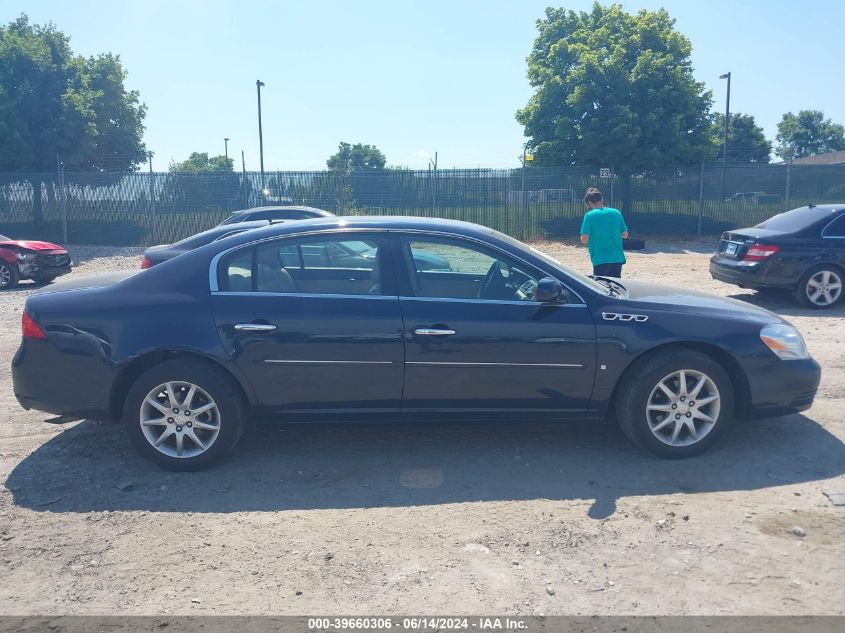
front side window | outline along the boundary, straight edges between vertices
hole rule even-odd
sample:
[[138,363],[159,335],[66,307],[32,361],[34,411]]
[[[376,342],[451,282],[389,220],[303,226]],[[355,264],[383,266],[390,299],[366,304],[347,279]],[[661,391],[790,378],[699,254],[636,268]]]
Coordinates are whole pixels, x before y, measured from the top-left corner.
[[239,276],[243,274],[243,270],[250,270],[249,290],[255,292],[366,295],[381,295],[383,290],[380,260],[382,256],[379,241],[374,238],[349,240],[339,236],[328,238],[314,237],[281,239],[267,242],[234,254],[221,263],[220,285],[223,290],[237,290],[231,286],[234,278],[235,284],[244,285]]
[[538,280],[544,275],[534,268],[494,250],[464,240],[434,239],[427,240],[405,239],[403,243],[403,254],[407,268],[411,275],[411,289],[413,296],[424,297],[533,302]]

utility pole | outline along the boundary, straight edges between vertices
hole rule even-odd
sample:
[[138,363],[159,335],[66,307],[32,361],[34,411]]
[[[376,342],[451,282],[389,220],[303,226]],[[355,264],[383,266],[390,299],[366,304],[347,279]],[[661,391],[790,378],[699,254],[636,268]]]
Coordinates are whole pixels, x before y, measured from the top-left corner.
[[723,150],[722,169],[722,197],[724,200],[727,196],[726,187],[726,157],[728,142],[728,136],[730,113],[730,100],[731,78],[731,72],[725,73],[727,74],[720,75],[720,79],[727,79],[727,87],[726,106],[724,128]]
[[259,142],[260,148],[260,169],[261,191],[261,195],[264,196],[265,186],[263,152],[263,136],[262,127],[261,104],[261,87],[266,86],[261,80],[256,80],[258,107]]
[[224,144],[225,148],[224,151],[226,160],[228,165],[228,144],[229,138],[227,137],[225,138],[224,139]]

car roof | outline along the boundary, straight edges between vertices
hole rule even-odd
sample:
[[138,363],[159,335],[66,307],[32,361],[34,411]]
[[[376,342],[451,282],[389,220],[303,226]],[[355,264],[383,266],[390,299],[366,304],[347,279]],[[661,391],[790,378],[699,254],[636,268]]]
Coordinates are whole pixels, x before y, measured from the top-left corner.
[[247,213],[251,213],[265,211],[304,211],[321,215],[321,216],[330,217],[334,216],[334,214],[328,211],[321,209],[307,206],[297,205],[270,205],[268,206],[262,206],[239,210],[232,213],[232,215],[239,215]]
[[342,230],[378,230],[446,232],[464,236],[487,237],[493,236],[499,233],[487,227],[469,222],[439,218],[400,216],[328,216],[317,218],[311,218],[288,223],[274,224],[264,228],[251,231],[248,240],[262,239],[279,236],[319,231]]

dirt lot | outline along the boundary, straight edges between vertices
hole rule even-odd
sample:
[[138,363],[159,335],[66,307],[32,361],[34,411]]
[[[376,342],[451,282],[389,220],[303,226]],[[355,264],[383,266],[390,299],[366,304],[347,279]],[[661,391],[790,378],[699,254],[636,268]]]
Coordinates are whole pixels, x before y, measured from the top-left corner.
[[[754,303],[783,314],[801,330],[824,372],[816,405],[803,415],[738,424],[710,454],[686,462],[665,462],[643,454],[608,425],[490,424],[399,426],[307,426],[259,431],[220,467],[198,474],[161,472],[136,456],[118,426],[89,421],[54,426],[43,422],[45,415],[20,409],[12,394],[8,364],[18,344],[20,315],[28,286],[0,297],[0,489],[0,614],[263,614],[268,613],[397,614],[440,613],[563,614],[845,614],[845,507],[834,507],[824,493],[845,492],[845,308],[819,313],[799,308],[789,298],[756,294],[712,281],[706,269],[712,243],[662,242],[630,257],[625,276],[681,284]],[[138,265],[138,250],[77,248],[78,275]],[[541,249],[585,271],[586,251],[571,244],[541,244]]]

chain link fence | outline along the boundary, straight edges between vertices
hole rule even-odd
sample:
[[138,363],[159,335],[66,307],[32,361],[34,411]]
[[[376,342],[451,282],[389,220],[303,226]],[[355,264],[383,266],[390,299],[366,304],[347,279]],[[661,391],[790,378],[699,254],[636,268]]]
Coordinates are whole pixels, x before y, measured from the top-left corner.
[[581,200],[586,187],[599,187],[611,205],[623,209],[632,235],[717,235],[727,229],[753,225],[779,212],[809,203],[845,203],[845,165],[811,165],[776,164],[743,166],[691,165],[629,177],[608,175],[595,168],[539,168],[412,171],[400,169],[314,172],[266,172],[263,178],[256,172],[208,174],[148,173],[0,173],[0,235],[75,244],[144,245],[172,242],[215,225],[236,210],[260,205],[291,204],[312,206],[343,214],[432,216],[470,221],[486,225],[522,239],[548,239],[576,235],[585,209]]

